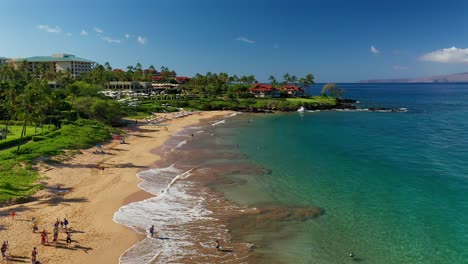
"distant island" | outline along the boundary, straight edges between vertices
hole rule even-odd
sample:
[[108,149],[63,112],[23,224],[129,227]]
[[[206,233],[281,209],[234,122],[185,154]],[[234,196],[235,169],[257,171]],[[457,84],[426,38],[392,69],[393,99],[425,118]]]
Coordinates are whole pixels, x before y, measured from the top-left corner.
[[427,77],[413,78],[386,79],[363,80],[359,81],[359,83],[468,83],[468,71],[463,73],[458,73],[446,75],[440,75]]

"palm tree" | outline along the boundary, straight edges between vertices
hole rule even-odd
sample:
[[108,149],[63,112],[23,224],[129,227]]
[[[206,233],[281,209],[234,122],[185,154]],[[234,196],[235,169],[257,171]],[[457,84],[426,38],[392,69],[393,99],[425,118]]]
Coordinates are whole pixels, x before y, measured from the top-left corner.
[[285,73],[283,76],[283,85],[287,85],[288,84],[290,80],[290,76],[289,73]]
[[307,80],[304,78],[300,78],[298,82],[299,82],[300,85],[301,83],[302,88],[305,88],[307,85]]
[[298,79],[295,75],[291,75],[293,76],[290,76],[290,80],[288,80],[296,86],[297,86]]
[[257,83],[257,81],[254,75],[249,75],[247,78],[249,84]]
[[80,86],[76,83],[74,83],[67,86],[66,87],[66,92],[68,95],[70,102],[69,121],[71,118],[71,114],[72,110],[74,107],[74,101],[76,97],[79,94],[80,90]]
[[112,71],[112,68],[109,62],[105,62],[104,66],[107,71]]
[[314,75],[312,74],[307,74],[305,77],[306,80],[308,85],[312,85],[315,84],[314,79]]
[[142,70],[142,64],[138,62],[135,67],[135,70],[140,71],[138,70]]
[[230,82],[234,83],[238,83],[239,81],[239,77],[236,75],[234,75],[230,77]]
[[37,117],[40,115],[34,113],[42,113],[46,109],[47,101],[47,96],[50,94],[47,90],[48,86],[46,81],[35,79],[25,87],[24,92],[20,95],[18,97],[19,106],[20,110],[24,112],[24,119],[23,126],[20,139],[18,143],[17,152],[18,154],[22,143],[23,138],[26,134],[26,127],[31,115],[33,114],[33,117]]
[[7,120],[5,128],[5,132],[6,132],[4,136],[6,137],[8,133],[8,127],[11,120],[12,120],[16,105],[15,100],[18,94],[17,90],[13,82],[9,82],[9,83],[4,82],[4,83],[0,83],[1,86],[3,84],[4,88],[5,88],[2,94],[3,98],[4,98],[2,104],[3,107],[7,115]]
[[277,82],[276,78],[272,75],[268,78],[270,81],[272,86],[275,87],[277,83]]

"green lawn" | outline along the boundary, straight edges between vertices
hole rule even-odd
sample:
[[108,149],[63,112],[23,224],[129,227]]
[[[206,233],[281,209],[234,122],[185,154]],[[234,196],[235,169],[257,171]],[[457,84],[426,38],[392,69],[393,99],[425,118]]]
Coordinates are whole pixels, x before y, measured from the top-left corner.
[[[15,139],[20,138],[21,132],[23,127],[21,126],[16,125],[12,126],[8,126],[8,130],[11,132],[8,135],[6,140],[11,140]],[[46,124],[43,129],[39,128],[35,129],[35,127],[31,126],[27,126],[26,131],[26,136],[30,136],[44,132],[48,131],[53,130],[53,125],[49,128]],[[0,125],[0,130],[6,127],[5,126],[5,125]],[[0,142],[2,141],[4,140],[0,140]]]
[[303,98],[288,98],[287,101],[292,102],[296,102],[312,104],[318,104],[335,105],[336,103],[336,99],[331,97],[321,96],[311,96],[313,97]]
[[52,157],[64,153],[64,150],[87,148],[110,139],[112,132],[117,132],[102,124],[94,121],[86,120],[79,120],[72,124],[64,125],[59,129],[48,133],[44,133],[35,139],[21,146],[19,154],[16,151],[16,146],[0,151],[0,204],[6,201],[23,199],[43,187],[36,183],[38,175],[32,166],[35,164],[35,160],[40,157]]

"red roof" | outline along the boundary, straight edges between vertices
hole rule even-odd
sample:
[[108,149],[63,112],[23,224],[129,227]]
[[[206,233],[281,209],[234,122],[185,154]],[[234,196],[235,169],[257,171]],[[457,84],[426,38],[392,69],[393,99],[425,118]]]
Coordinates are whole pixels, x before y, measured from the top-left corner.
[[188,81],[191,79],[189,77],[181,76],[180,77],[176,77],[176,80],[180,82],[181,81]]
[[257,84],[253,84],[251,88],[248,90],[253,91],[272,91],[276,90],[273,86],[264,84],[256,83]]
[[124,72],[124,70],[120,69],[116,68],[118,69],[113,69],[114,72]]
[[151,78],[155,81],[159,81],[164,80],[164,77],[162,76],[154,76]]

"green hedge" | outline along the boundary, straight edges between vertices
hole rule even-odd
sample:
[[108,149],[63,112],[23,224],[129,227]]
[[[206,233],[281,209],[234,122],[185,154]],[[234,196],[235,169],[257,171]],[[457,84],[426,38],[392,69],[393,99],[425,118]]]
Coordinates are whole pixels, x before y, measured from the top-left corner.
[[2,125],[6,125],[8,122],[8,125],[13,125],[22,126],[24,122],[25,121],[11,120],[10,121],[4,120],[0,120],[0,124]]
[[36,136],[32,136],[32,141],[35,142],[46,140],[48,137],[38,135]]
[[4,140],[0,141],[0,149],[3,149],[12,147],[18,144],[20,141],[25,142],[30,141],[33,136],[30,135],[30,136],[23,137],[22,139],[20,138],[18,138],[10,140]]

